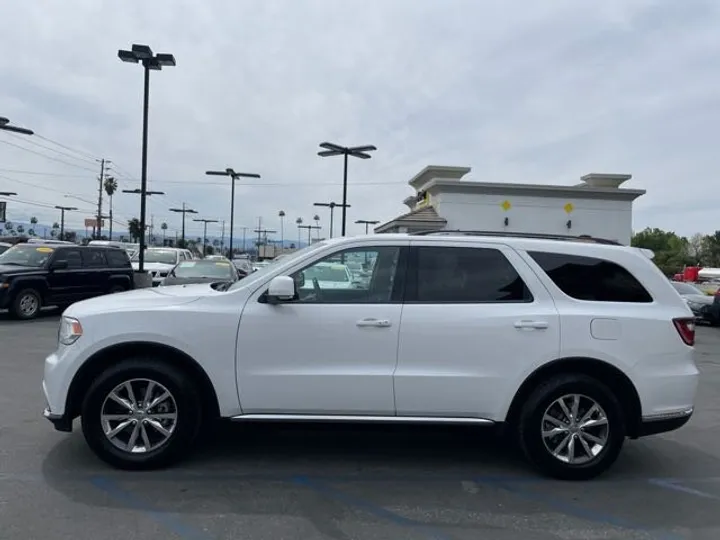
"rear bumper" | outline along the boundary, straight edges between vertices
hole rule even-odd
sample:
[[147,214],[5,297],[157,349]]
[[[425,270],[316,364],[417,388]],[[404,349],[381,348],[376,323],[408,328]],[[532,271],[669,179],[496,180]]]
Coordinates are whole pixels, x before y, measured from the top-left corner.
[[642,437],[676,430],[684,426],[690,419],[694,411],[693,407],[684,410],[653,417],[646,417],[642,419],[638,432],[638,436]]

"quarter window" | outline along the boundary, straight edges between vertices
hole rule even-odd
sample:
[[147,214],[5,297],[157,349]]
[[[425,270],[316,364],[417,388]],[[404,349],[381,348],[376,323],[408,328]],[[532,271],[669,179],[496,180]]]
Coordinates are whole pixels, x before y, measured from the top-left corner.
[[489,248],[441,247],[418,247],[416,263],[415,294],[410,293],[410,299],[421,303],[481,303],[532,302],[532,295],[524,282],[508,259],[499,250]]
[[556,253],[542,252],[529,252],[529,254],[555,284],[560,289],[567,295],[578,300],[605,302],[645,303],[652,302],[652,297],[639,281],[626,269],[615,263],[602,259]]

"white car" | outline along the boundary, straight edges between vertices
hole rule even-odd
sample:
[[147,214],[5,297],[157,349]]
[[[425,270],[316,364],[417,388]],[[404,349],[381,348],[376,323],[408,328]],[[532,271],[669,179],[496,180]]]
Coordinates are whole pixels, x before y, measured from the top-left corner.
[[308,269],[304,273],[304,283],[301,288],[304,289],[312,289],[317,286],[321,289],[345,289],[353,287],[353,277],[350,271],[346,265],[335,262],[330,262],[326,263],[319,263]]
[[[73,419],[79,416],[88,445],[105,461],[120,468],[151,468],[166,465],[188,453],[202,425],[218,416],[238,421],[314,421],[501,425],[517,436],[527,457],[544,472],[558,478],[586,479],[598,475],[614,462],[625,440],[683,427],[693,413],[699,374],[693,359],[694,321],[691,311],[651,260],[635,248],[596,242],[495,236],[395,235],[388,234],[334,239],[315,243],[233,284],[208,284],[141,289],[79,302],[67,308],[61,319],[57,350],[46,358],[44,373],[45,416],[61,431],[71,431]],[[365,288],[302,288],[318,265],[359,254],[371,261],[370,278]]]
[[[189,250],[177,248],[148,248],[145,250],[144,263],[144,270],[150,273],[153,287],[158,286],[167,276],[172,269],[180,262],[186,260],[193,260],[193,256]],[[139,270],[139,253],[135,253],[130,260],[135,271]]]

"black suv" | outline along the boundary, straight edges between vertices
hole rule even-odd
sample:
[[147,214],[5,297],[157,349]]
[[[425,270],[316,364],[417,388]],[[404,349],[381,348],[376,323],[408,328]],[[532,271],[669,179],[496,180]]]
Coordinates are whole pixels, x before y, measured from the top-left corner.
[[133,270],[126,250],[114,247],[84,247],[71,245],[23,243],[15,246],[0,255],[0,309],[9,309],[11,314],[20,319],[31,319],[37,316],[41,307],[49,305],[65,306],[77,301],[105,294],[124,291],[133,288]]

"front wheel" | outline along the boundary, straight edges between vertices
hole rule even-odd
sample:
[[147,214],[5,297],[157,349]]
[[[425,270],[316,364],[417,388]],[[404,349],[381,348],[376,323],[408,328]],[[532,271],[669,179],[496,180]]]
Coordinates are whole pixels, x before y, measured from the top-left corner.
[[26,289],[21,291],[16,295],[12,305],[12,314],[17,318],[21,320],[28,320],[36,318],[40,312],[42,305],[41,295],[34,289]]
[[122,469],[150,469],[163,467],[178,461],[188,452],[198,433],[202,416],[202,402],[190,379],[181,371],[157,359],[138,358],[124,361],[110,368],[99,376],[91,386],[82,405],[81,416],[83,433],[91,449],[105,462]]
[[623,445],[626,433],[625,420],[618,400],[609,388],[592,377],[579,374],[568,374],[558,376],[543,383],[532,393],[523,406],[518,427],[520,442],[526,457],[542,471],[552,477],[569,480],[584,480],[593,478],[604,472],[615,462]]

